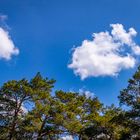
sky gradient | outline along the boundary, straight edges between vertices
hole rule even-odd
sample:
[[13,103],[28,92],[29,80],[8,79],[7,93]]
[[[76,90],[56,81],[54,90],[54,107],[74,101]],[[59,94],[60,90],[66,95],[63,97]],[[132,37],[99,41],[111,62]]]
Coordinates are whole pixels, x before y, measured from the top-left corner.
[[107,31],[111,34],[111,29],[110,24],[114,24],[118,23],[122,25],[127,32],[131,27],[134,28],[138,35],[132,40],[138,45],[140,44],[140,15],[139,17],[140,9],[140,1],[138,0],[76,0],[72,0],[68,1],[64,0],[29,0],[20,1],[18,0],[0,0],[0,26],[3,30],[8,32],[11,40],[12,40],[15,46],[19,51],[19,52],[14,51],[10,59],[6,60],[5,58],[0,58],[0,85],[9,80],[15,79],[17,80],[25,77],[25,78],[29,79],[33,77],[37,72],[41,72],[44,77],[54,78],[56,80],[55,89],[62,89],[66,91],[77,91],[81,90],[89,91],[98,97],[105,105],[109,105],[113,103],[118,104],[117,96],[119,95],[119,91],[127,86],[128,79],[132,76],[136,69],[139,64],[139,56],[135,57],[137,62],[133,68],[123,69],[119,72],[118,71],[118,76],[89,76],[82,80],[81,80],[80,76],[75,76],[73,69],[68,68],[68,65],[72,62],[73,47],[78,48],[76,47],[81,46],[84,40],[93,40],[92,33],[98,33]]

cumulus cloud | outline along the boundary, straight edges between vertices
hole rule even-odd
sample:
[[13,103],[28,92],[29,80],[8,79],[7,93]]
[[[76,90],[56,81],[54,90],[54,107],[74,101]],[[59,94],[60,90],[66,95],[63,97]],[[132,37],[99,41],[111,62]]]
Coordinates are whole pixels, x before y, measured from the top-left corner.
[[135,66],[136,60],[136,55],[140,55],[140,46],[136,44],[134,40],[133,39],[137,34],[136,30],[133,28],[129,28],[128,32],[125,30],[122,24],[111,24],[112,30],[110,34],[108,31],[104,32],[94,33],[93,36],[93,40],[83,40],[82,45],[75,48],[74,49],[72,56],[71,64],[68,65],[69,68],[73,69],[75,74],[80,76],[82,80],[88,77],[107,76],[116,76],[121,70],[126,69],[132,68]]
[[10,60],[13,54],[14,55],[18,55],[19,53],[19,52],[18,48],[16,48],[9,34],[9,32],[0,27],[0,58],[7,59],[5,60]]

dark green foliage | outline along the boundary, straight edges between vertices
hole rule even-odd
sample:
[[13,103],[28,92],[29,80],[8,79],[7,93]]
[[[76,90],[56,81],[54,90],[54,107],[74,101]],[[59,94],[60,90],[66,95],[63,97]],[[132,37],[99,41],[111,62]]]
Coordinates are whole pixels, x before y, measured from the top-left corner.
[[20,132],[21,123],[24,118],[25,112],[24,114],[23,106],[25,102],[30,100],[30,96],[29,93],[31,90],[31,88],[30,88],[27,80],[23,79],[19,81],[10,81],[6,83],[1,87],[0,92],[0,104],[1,108],[0,113],[0,122],[1,132],[2,137],[6,137],[6,139],[17,139],[18,135]]
[[120,104],[123,105],[127,106],[128,108],[123,117],[125,121],[122,122],[122,123],[124,126],[129,128],[130,129],[131,137],[133,137],[131,136],[140,137],[140,66],[134,75],[133,75],[132,79],[129,79],[127,88],[123,89],[121,92],[120,97],[119,95]]
[[116,108],[113,104],[112,106],[104,108],[103,107],[102,115],[98,116],[98,119],[97,117],[96,122],[88,127],[83,131],[84,135],[85,135],[90,139],[96,139],[111,140],[109,139],[114,140],[119,140],[120,138],[120,132],[121,132],[125,129],[122,126],[116,123],[115,124],[115,119],[121,112],[122,114],[122,110],[120,108]]

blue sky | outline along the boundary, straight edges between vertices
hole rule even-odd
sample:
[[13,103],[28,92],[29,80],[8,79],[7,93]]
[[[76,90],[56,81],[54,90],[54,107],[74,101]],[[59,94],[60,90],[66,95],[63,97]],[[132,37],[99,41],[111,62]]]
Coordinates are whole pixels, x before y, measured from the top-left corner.
[[[92,33],[98,33],[107,31],[111,34],[112,29],[109,24],[114,24],[118,23],[123,26],[127,32],[132,26],[138,34],[133,38],[133,44],[140,44],[140,15],[139,17],[140,9],[140,1],[138,0],[94,0],[72,0],[68,1],[64,0],[26,0],[22,1],[16,0],[0,0],[0,25],[3,30],[9,32],[10,39],[11,39],[15,46],[19,51],[19,53],[14,52],[10,59],[6,60],[4,57],[0,59],[0,85],[9,80],[14,79],[20,79],[24,77],[29,79],[33,77],[37,72],[41,72],[42,76],[56,79],[55,89],[58,89],[77,91],[81,89],[93,92],[105,105],[109,105],[112,103],[118,104],[118,100],[117,98],[120,90],[126,87],[128,79],[132,76],[136,69],[139,63],[139,57],[134,57],[136,61],[135,65],[128,68],[123,68],[118,72],[118,76],[103,75],[94,76],[95,73],[90,74],[83,80],[81,80],[80,76],[75,76],[73,68],[68,68],[68,64],[72,63],[72,56],[74,52],[73,47],[77,48],[78,46],[82,47],[82,42],[85,40],[93,41]],[[88,63],[92,68],[92,64]]]

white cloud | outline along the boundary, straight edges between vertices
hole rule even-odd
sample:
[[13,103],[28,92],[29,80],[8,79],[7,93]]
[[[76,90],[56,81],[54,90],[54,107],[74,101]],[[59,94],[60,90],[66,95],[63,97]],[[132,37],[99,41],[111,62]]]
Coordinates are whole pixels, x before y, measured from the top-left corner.
[[11,41],[11,37],[9,35],[8,31],[6,31],[2,28],[0,26],[0,58],[7,59],[5,60],[10,60],[13,54],[14,55],[18,55],[19,53],[19,52],[18,48],[16,48],[12,40]]
[[84,90],[82,87],[80,90],[79,88],[79,93],[82,94],[83,94],[87,97],[86,98],[94,97],[95,94],[92,92],[88,90]]
[[133,39],[137,34],[137,33],[134,28],[129,28],[128,32],[124,29],[122,24],[111,24],[112,30],[110,34],[108,31],[104,32],[96,33],[93,34],[93,40],[83,40],[82,45],[75,48],[74,49],[72,56],[72,60],[71,64],[68,65],[69,68],[73,69],[75,74],[80,76],[82,80],[83,79],[93,76],[93,77],[102,76],[116,76],[121,70],[126,69],[132,68],[135,66],[136,60],[135,56],[140,54],[140,46],[139,46],[135,43]]
[[126,31],[123,27],[123,25],[121,24],[111,24],[110,26],[113,28],[111,32],[112,35],[114,40],[121,42],[122,44],[126,44],[130,46],[132,46],[133,42],[133,38],[132,37],[137,35],[137,33],[134,28],[129,28],[129,30],[127,33]]

